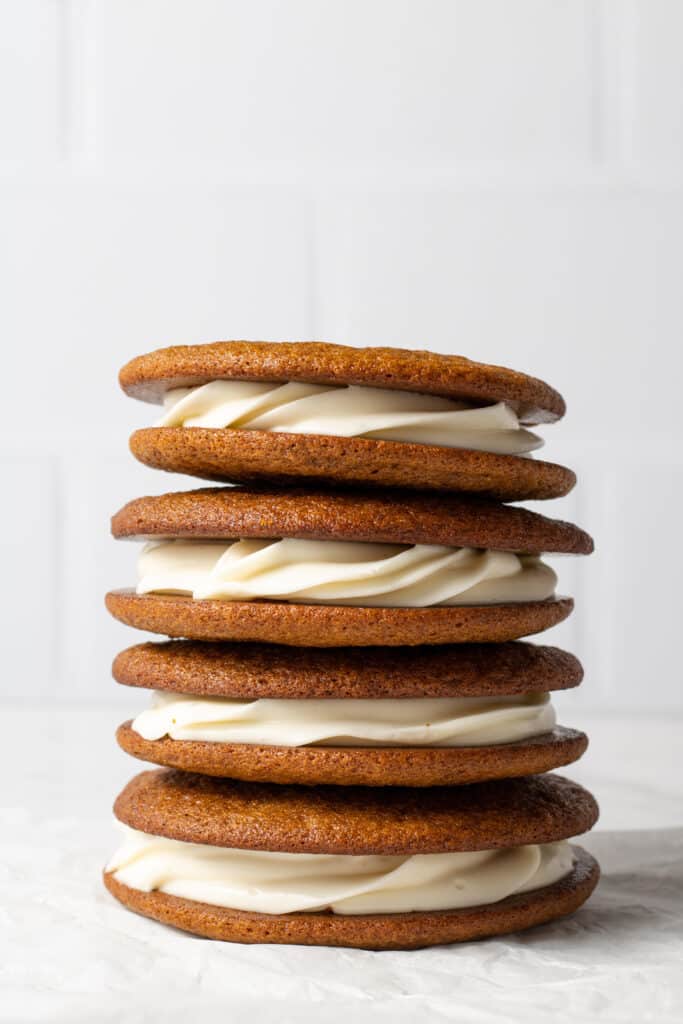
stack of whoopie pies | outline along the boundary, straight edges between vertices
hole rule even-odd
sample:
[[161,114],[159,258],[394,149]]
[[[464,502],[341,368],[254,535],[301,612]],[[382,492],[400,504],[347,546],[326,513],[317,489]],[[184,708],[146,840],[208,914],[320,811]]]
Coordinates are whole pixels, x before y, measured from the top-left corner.
[[220,343],[163,349],[132,360],[120,373],[126,394],[165,406],[159,425],[135,432],[130,448],[146,465],[220,482],[219,486],[129,501],[111,520],[114,537],[143,541],[137,589],[109,592],[106,606],[124,623],[174,639],[136,645],[116,656],[113,673],[118,683],[153,690],[151,706],[118,730],[118,743],[131,755],[164,767],[139,774],[118,797],[114,809],[126,836],[103,876],[111,893],[135,911],[203,936],[239,941],[342,945],[377,949],[410,948],[500,934],[555,919],[579,907],[596,885],[600,869],[590,855],[567,841],[591,828],[597,817],[596,801],[581,787],[549,771],[577,760],[588,745],[585,734],[556,724],[550,693],[580,684],[582,667],[570,653],[519,639],[545,630],[571,614],[573,601],[555,595],[556,577],[543,555],[591,553],[591,537],[575,526],[503,502],[562,496],[576,483],[571,470],[530,456],[542,440],[527,428],[564,415],[562,396],[536,378],[454,356],[381,348],[357,349],[319,343]]

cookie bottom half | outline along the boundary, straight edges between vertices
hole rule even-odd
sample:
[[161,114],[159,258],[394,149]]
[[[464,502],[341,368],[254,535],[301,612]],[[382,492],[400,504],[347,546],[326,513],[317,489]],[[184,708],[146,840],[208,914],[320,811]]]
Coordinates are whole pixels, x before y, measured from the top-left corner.
[[543,631],[566,619],[573,609],[572,598],[559,597],[538,601],[501,604],[416,608],[397,608],[320,605],[259,601],[231,601],[152,593],[141,594],[125,589],[106,594],[106,606],[114,617],[130,626],[171,637],[215,641],[255,641],[304,647],[403,646],[473,642],[503,642]]
[[117,729],[117,741],[124,751],[144,761],[192,772],[249,781],[314,785],[414,786],[419,787],[451,785],[539,774],[576,761],[586,750],[588,739],[581,731],[558,727],[549,733],[512,743],[475,747],[422,748],[418,747],[337,747],[313,746],[291,747],[172,739],[168,737],[149,741],[135,731],[130,720]]
[[572,872],[552,885],[533,891],[509,897],[495,904],[464,909],[393,914],[341,915],[330,913],[296,913],[272,915],[227,909],[172,896],[158,891],[145,892],[125,886],[109,872],[104,873],[104,882],[110,893],[130,910],[158,921],[202,937],[241,943],[263,943],[338,946],[378,950],[416,949],[430,946],[475,940],[519,931],[560,918],[575,911],[588,899],[599,881],[600,869],[594,858],[580,847],[573,847],[576,859]]

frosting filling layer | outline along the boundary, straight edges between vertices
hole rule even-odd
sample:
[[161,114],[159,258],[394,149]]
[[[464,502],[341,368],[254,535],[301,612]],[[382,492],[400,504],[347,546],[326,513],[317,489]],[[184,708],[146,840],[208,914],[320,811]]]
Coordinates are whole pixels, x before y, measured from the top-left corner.
[[207,541],[193,540],[171,540],[148,543],[139,558],[137,592],[184,594],[199,599],[220,599],[238,601],[261,599],[306,603],[386,607],[423,607],[439,605],[491,604],[543,600],[553,596],[557,580],[554,571],[537,556],[498,551],[428,545],[413,546],[335,541],[314,541],[290,538],[271,540]]
[[357,386],[333,386],[291,382],[283,384],[242,381],[213,381],[197,387],[171,389],[164,397],[165,413],[156,426],[219,428],[354,437],[472,449],[502,454],[527,454],[543,445],[542,438],[521,427],[514,411],[503,402],[483,406],[405,391]]
[[567,842],[470,852],[397,856],[380,855],[360,856],[264,852],[195,844],[153,836],[125,827],[125,840],[106,868],[124,885],[147,892],[156,890],[178,897],[237,910],[274,914],[330,910],[340,915],[442,910],[493,904],[513,894],[531,891],[555,883],[573,870],[573,851]]
[[490,745],[514,742],[551,731],[557,721],[547,693],[496,697],[392,699],[253,699],[208,698],[159,691],[153,695],[152,707],[140,713],[131,727],[148,741],[168,736],[173,739],[296,747],[309,745],[328,746],[401,746],[448,747]]

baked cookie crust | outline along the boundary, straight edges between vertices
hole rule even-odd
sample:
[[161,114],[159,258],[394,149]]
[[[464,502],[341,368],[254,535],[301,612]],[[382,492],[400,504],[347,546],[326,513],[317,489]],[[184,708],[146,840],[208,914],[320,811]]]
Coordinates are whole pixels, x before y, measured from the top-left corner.
[[149,427],[135,431],[130,438],[130,450],[139,461],[152,468],[220,482],[253,483],[269,482],[287,486],[316,485],[343,487],[400,488],[419,491],[466,492],[502,501],[545,500],[567,495],[576,483],[576,474],[566,467],[542,460],[458,448],[360,438],[196,427]]
[[522,602],[494,605],[411,608],[373,608],[269,602],[235,602],[160,594],[137,594],[131,589],[109,591],[105,598],[106,607],[115,618],[129,626],[170,637],[212,641],[253,641],[305,647],[380,646],[405,646],[509,641],[540,632],[564,620],[573,610],[572,598],[558,597],[536,602]]
[[299,853],[370,854],[413,854],[479,850],[558,841],[587,832],[599,817],[595,798],[577,783],[553,773],[460,786],[442,786],[420,789],[407,787],[301,786],[249,782],[206,776],[167,768],[143,772],[130,781],[113,804],[117,819],[137,830],[178,840],[233,848]]
[[483,644],[381,648],[295,648],[276,644],[216,643],[177,640],[141,643],[118,653],[111,668],[116,681],[124,685],[211,697],[243,698],[372,698],[463,697],[511,695],[566,689],[579,685],[584,673],[578,658],[558,648],[522,642]]
[[513,778],[550,771],[578,760],[587,749],[588,739],[585,733],[557,726],[552,732],[518,742],[476,747],[423,748],[391,747],[274,746],[172,739],[168,737],[148,741],[133,729],[130,720],[120,726],[116,734],[119,745],[127,753],[144,761],[186,771],[247,781],[306,785],[399,786],[424,787],[467,784],[497,779]]
[[589,535],[575,525],[527,510],[471,497],[403,493],[337,492],[301,489],[288,492],[267,488],[226,487],[202,489],[142,497],[130,501],[112,517],[111,526],[113,537],[135,539],[153,538],[222,539],[287,537],[316,540],[353,541],[412,545],[423,544],[470,547],[533,553],[591,554],[594,544]]
[[359,348],[323,342],[260,342],[239,340],[167,347],[136,357],[123,367],[119,375],[120,385],[128,395],[150,402],[161,402],[166,391],[173,388],[200,385],[209,381],[224,379],[279,382],[294,381],[335,385],[356,385],[403,390],[486,403],[505,401],[514,408],[524,423],[550,422],[564,415],[566,408],[562,395],[541,380],[507,368],[475,362],[462,356],[386,347]]

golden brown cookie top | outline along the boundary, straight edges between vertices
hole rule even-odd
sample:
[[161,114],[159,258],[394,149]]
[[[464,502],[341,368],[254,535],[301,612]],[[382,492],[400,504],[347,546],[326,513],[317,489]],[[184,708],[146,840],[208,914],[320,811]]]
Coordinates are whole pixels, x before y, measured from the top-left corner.
[[317,540],[338,540],[475,547],[523,552],[551,552],[590,554],[594,543],[588,534],[572,524],[549,518],[528,510],[472,497],[401,492],[334,492],[306,489],[281,490],[264,488],[230,487],[201,489],[133,499],[112,517],[112,534],[117,538],[188,538],[221,539],[290,537]]
[[355,385],[402,390],[485,403],[504,401],[514,408],[522,421],[529,424],[554,421],[564,415],[566,405],[561,395],[543,381],[507,368],[475,362],[458,355],[444,355],[425,351],[383,347],[358,348],[322,342],[280,342],[221,341],[208,344],[167,347],[136,357],[123,367],[119,376],[120,385],[127,394],[151,402],[160,402],[168,389],[195,386],[219,379],[279,382],[294,381],[334,385]]
[[598,818],[598,807],[593,797],[578,784],[552,774],[457,787],[436,787],[426,790],[323,786],[309,787],[241,782],[164,769],[139,774],[125,788],[114,803],[115,816],[134,829],[183,841],[234,848],[306,853],[363,854],[410,854],[476,850],[557,841],[588,831]]
[[580,663],[573,655],[554,647],[519,642],[392,648],[300,648],[271,644],[169,641],[141,643],[118,653],[113,665],[114,679],[125,685],[182,693],[238,699],[275,698],[285,699],[459,697],[520,694],[569,688],[580,684],[583,673]]

